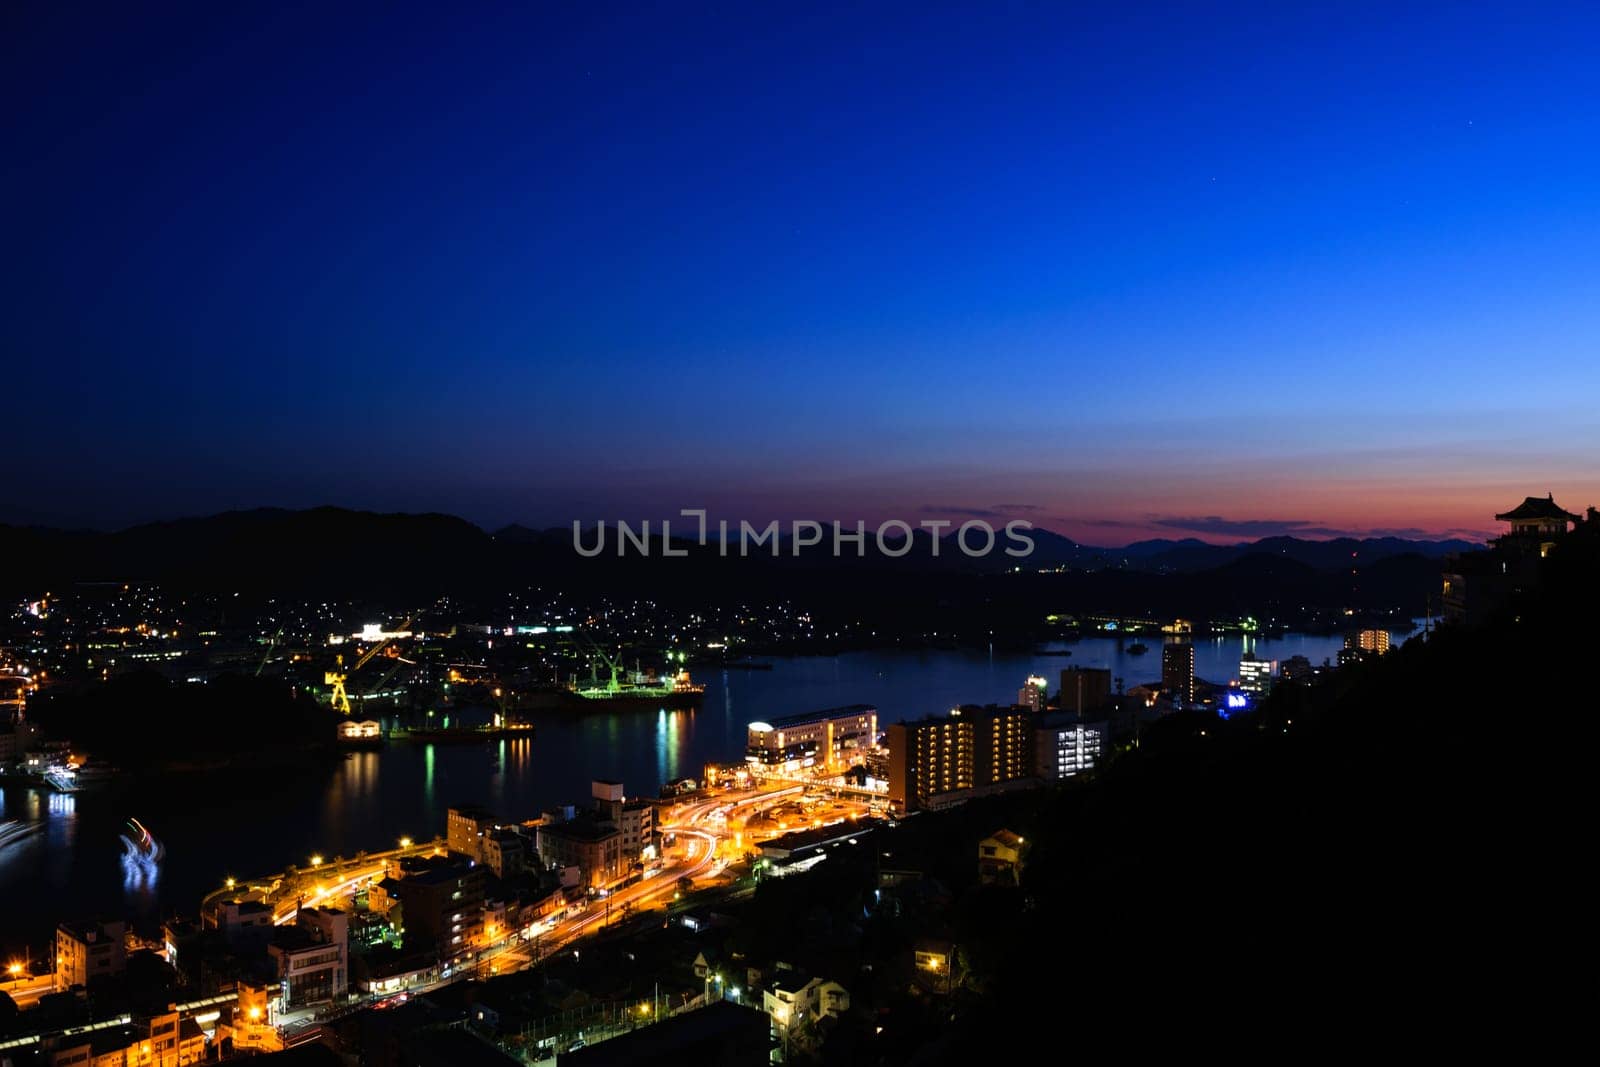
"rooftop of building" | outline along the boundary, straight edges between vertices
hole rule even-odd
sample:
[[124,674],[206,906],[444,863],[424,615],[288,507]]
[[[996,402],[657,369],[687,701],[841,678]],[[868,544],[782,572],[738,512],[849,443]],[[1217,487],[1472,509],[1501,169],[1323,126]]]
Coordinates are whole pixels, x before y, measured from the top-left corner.
[[105,922],[94,920],[80,920],[78,921],[64,921],[58,924],[58,929],[72,936],[79,941],[87,941],[90,937],[112,939],[121,938],[125,925],[119,921]]
[[447,884],[467,876],[480,869],[471,863],[455,862],[448,865],[439,866],[419,872],[405,874],[400,883],[400,889],[416,886],[435,886]]
[[1502,521],[1532,520],[1543,519],[1561,519],[1571,521],[1579,520],[1580,516],[1566,511],[1554,503],[1552,494],[1547,494],[1547,498],[1526,497],[1522,503],[1510,511],[1496,514],[1495,519]]
[[979,718],[1006,716],[1031,716],[1037,714],[1025,705],[1006,705],[992,704],[984,705],[966,704],[943,714],[932,714],[914,719],[901,720],[900,725],[911,726],[954,724]]
[[252,916],[265,912],[270,913],[272,910],[270,906],[259,900],[246,899],[218,900],[215,905],[217,911],[234,910],[241,916]]
[[282,952],[290,953],[303,951],[316,947],[331,947],[317,928],[296,923],[273,927],[270,937],[270,945]]
[[560,822],[548,824],[539,828],[539,834],[575,841],[598,842],[620,834],[620,830],[614,825],[585,815]]
[[816,977],[808,971],[781,970],[775,979],[770,983],[768,988],[774,992],[787,993],[797,993],[806,988]]
[[450,806],[449,811],[454,814],[480,821],[494,819],[493,813],[486,807],[476,804],[459,804]]
[[735,1062],[727,1051],[718,1047],[730,1034],[747,1034],[750,1041],[764,1045],[770,1024],[765,1013],[724,1000],[707,1006],[578,1050],[561,1057],[562,1064],[577,1067],[600,1067],[606,1065],[674,1064],[692,1062]]
[[786,728],[834,719],[856,717],[876,713],[876,706],[865,704],[852,704],[843,706],[789,715],[766,720],[767,725],[774,728]]
[[882,821],[874,818],[865,818],[857,820],[847,820],[818,827],[809,827],[790,832],[764,842],[760,847],[764,854],[772,855],[781,853],[792,854],[805,850],[843,842],[869,834],[883,825]]
[[1036,718],[1036,726],[1043,729],[1070,727],[1076,726],[1105,728],[1107,726],[1106,709],[1101,709],[1098,715],[1090,712],[1080,713],[1068,710],[1059,710],[1046,712]]
[[501,827],[488,833],[485,837],[498,843],[509,842],[519,842],[523,840],[523,835],[508,827]]
[[991,834],[988,840],[992,840],[1005,847],[1014,849],[1022,846],[1025,842],[1023,837],[1007,829],[1000,829]]

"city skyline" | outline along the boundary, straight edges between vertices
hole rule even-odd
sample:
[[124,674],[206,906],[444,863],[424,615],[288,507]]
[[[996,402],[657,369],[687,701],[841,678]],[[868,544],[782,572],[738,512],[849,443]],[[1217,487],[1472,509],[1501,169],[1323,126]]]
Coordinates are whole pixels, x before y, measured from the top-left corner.
[[5,438],[31,461],[29,490],[7,500],[3,521],[102,527],[269,504],[450,512],[489,526],[662,516],[693,505],[752,520],[1007,512],[1091,544],[1167,535],[1226,540],[1272,532],[1486,536],[1494,510],[1534,489],[1580,508],[1600,500],[1594,349],[1595,137],[1592,9],[1494,10],[1263,13],[1235,21],[1150,9],[645,14],[527,10],[444,25],[419,10],[319,15],[196,8],[171,21],[32,10],[13,20],[4,82],[15,99],[2,186],[15,205],[4,291],[18,397]]
[[1571,930],[1558,863],[1576,805],[1545,800],[1587,711],[1573,696],[1600,590],[1600,6],[1170,3],[582,4],[80,5],[21,0],[0,16],[5,404],[0,594],[0,1067],[375,1067],[1017,1063],[1157,1032],[1195,1048],[1292,1050],[1295,1035],[1539,1053],[1579,986],[1531,965],[1546,925]]

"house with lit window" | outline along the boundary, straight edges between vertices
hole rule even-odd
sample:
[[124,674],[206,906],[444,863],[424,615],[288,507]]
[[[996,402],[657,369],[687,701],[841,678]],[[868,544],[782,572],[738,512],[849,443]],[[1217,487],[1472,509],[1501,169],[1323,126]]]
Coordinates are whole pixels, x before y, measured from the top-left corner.
[[1019,883],[1028,845],[1024,837],[1002,828],[979,842],[978,853],[980,883],[987,885],[1003,885],[1014,886]]
[[827,1019],[837,1019],[849,1011],[850,999],[848,991],[839,983],[793,971],[780,971],[779,976],[762,993],[762,1008],[769,1015],[775,1034],[802,1047],[809,1045],[818,1025]]

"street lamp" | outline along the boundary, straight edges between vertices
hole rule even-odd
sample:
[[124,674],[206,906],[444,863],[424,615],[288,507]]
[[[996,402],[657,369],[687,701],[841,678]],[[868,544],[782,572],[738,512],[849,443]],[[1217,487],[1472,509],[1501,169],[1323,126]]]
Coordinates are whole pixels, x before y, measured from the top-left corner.
[[404,836],[399,839],[399,844],[400,848],[405,849],[412,847],[412,839],[408,836]]
[[314,867],[319,867],[323,862],[323,856],[319,854],[316,854],[311,857],[311,862]]

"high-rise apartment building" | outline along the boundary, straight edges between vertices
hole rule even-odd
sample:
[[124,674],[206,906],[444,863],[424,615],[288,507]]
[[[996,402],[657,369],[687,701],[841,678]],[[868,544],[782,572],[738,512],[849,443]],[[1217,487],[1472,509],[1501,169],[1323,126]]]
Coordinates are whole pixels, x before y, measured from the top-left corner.
[[1187,641],[1174,641],[1164,645],[1162,652],[1162,688],[1169,692],[1177,700],[1184,704],[1192,703],[1194,696],[1194,646]]
[[1040,676],[1029,676],[1019,691],[1016,704],[1035,712],[1043,712],[1047,697],[1047,680]]
[[942,716],[894,724],[888,729],[889,757],[889,791],[891,802],[905,811],[927,806],[932,797],[999,785],[1032,776],[1030,714],[1026,708],[988,708],[966,707]]

